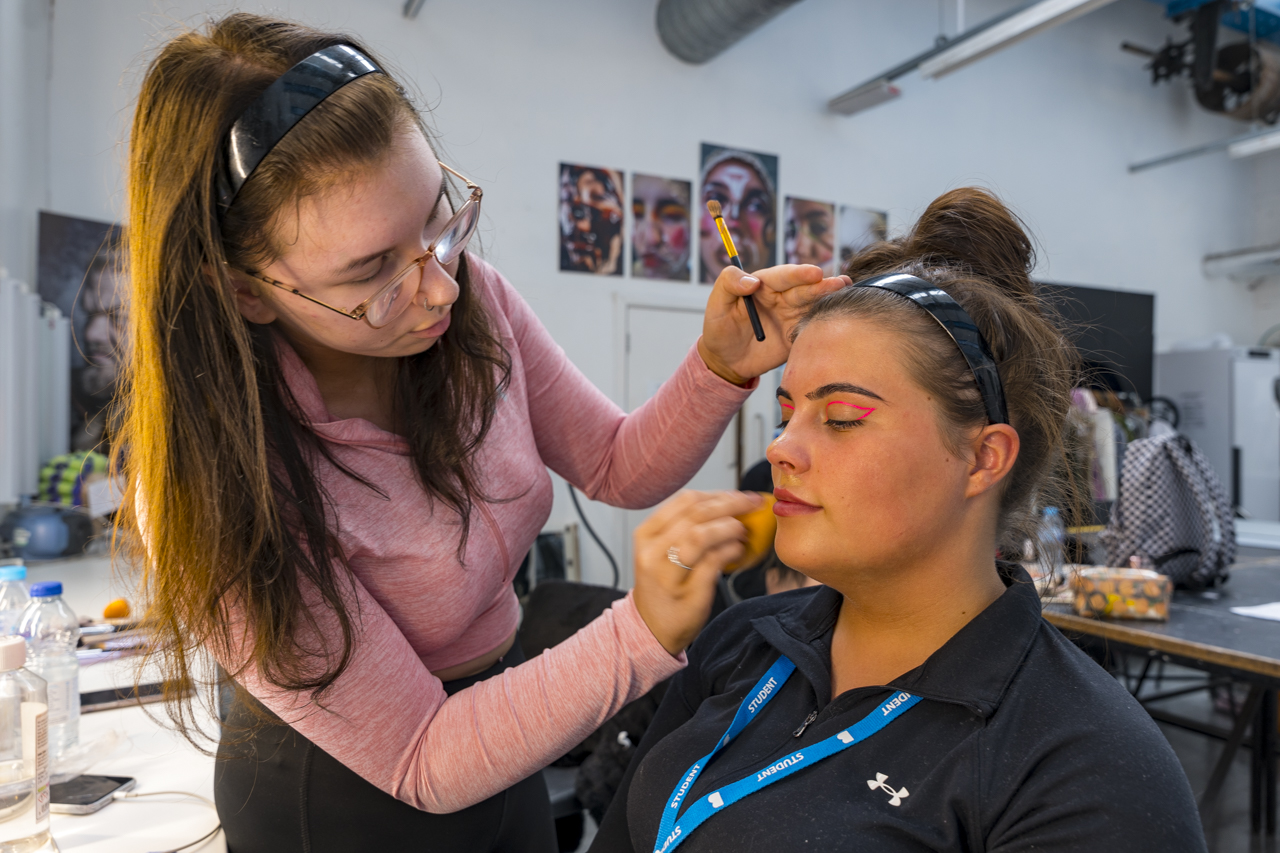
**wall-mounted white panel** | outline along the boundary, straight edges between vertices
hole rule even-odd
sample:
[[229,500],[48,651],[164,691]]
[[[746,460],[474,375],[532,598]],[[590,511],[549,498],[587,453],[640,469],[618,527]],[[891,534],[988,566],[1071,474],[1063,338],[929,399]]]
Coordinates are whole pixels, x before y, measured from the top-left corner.
[[51,457],[66,452],[69,438],[70,391],[69,380],[70,323],[55,307],[47,306],[24,284],[10,278],[0,278],[0,504],[12,503],[37,489],[40,466]]
[[38,431],[41,403],[39,358],[41,346],[41,299],[24,285],[18,295],[18,339],[20,348],[16,354],[19,382],[19,393],[16,412],[19,422],[18,486],[22,493],[35,492],[41,460],[39,456],[40,439]]
[[38,449],[38,458],[41,466],[52,457],[68,452],[70,424],[70,322],[56,307],[46,303],[42,309],[39,326],[38,391],[39,396]]
[[19,463],[20,451],[18,421],[18,395],[19,391],[17,349],[18,306],[19,284],[14,280],[0,275],[0,504],[16,502],[19,491]]

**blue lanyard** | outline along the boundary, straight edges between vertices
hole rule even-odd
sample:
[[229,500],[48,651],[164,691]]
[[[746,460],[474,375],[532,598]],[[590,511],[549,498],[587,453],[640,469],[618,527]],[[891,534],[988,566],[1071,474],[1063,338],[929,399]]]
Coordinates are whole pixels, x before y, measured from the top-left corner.
[[714,813],[806,767],[817,763],[873,735],[920,701],[920,697],[904,692],[897,693],[857,723],[816,744],[802,749],[751,775],[722,787],[699,799],[677,821],[678,811],[685,796],[707,764],[743,730],[778,692],[795,670],[794,664],[783,654],[759,680],[739,707],[729,727],[713,749],[691,766],[673,792],[663,813],[653,853],[671,853],[700,825]]

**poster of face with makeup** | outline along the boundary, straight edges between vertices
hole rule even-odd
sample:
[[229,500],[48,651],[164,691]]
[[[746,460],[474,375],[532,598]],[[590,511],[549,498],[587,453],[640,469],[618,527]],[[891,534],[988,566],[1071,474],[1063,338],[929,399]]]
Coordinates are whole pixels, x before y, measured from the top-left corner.
[[724,267],[729,265],[728,255],[717,229],[714,219],[706,210],[707,201],[714,200],[720,203],[725,224],[731,235],[744,268],[749,272],[776,265],[778,156],[704,143],[701,147],[701,169],[699,214],[700,282],[713,283]]
[[835,275],[836,260],[835,245],[835,204],[787,196],[785,204],[784,263],[793,264],[810,264],[822,267],[825,276]]
[[107,407],[116,393],[121,359],[121,345],[127,324],[124,305],[128,282],[120,240],[121,228],[114,224],[59,215],[42,211],[39,216],[37,285],[42,299],[57,306],[72,323],[71,364],[71,427],[70,446],[72,450],[103,449],[104,442],[109,446]]
[[839,237],[838,266],[841,271],[850,258],[874,243],[887,239],[887,213],[845,205],[841,205],[839,209],[838,230]]
[[559,182],[559,230],[560,270],[621,277],[623,270],[623,238],[624,184],[621,170],[575,164],[561,163]]
[[691,238],[690,202],[692,189],[691,182],[641,174],[632,174],[633,229],[632,234],[632,277],[687,282],[690,278]]

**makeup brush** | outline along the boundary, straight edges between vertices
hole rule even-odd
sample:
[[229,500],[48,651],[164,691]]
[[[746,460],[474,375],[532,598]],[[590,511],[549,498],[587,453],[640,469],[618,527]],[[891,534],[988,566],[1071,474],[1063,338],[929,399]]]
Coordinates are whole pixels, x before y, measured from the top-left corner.
[[[725,248],[728,254],[730,263],[745,272],[730,234],[724,222],[720,202],[710,199],[706,204],[708,211],[714,218]],[[761,342],[765,340],[765,335],[752,295],[748,294],[743,297],[756,340]]]

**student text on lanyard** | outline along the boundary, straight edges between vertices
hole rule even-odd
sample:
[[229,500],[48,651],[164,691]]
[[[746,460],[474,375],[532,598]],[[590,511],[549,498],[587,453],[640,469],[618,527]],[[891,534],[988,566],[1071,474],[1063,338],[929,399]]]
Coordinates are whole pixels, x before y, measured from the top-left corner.
[[761,789],[870,737],[920,701],[920,697],[899,691],[857,723],[824,740],[795,752],[753,774],[724,786],[699,799],[680,817],[680,804],[702,771],[717,754],[737,737],[782,687],[796,669],[794,664],[783,654],[760,679],[739,707],[731,724],[712,751],[693,764],[678,784],[664,809],[653,853],[670,853],[710,816],[725,807]]

